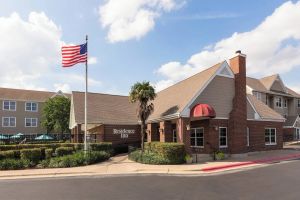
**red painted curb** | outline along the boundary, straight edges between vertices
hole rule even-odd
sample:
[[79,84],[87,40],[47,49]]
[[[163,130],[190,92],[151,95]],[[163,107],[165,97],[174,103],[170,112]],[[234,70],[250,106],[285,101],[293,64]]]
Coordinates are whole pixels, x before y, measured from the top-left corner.
[[223,165],[219,166],[211,167],[202,168],[201,171],[207,172],[220,170],[223,169],[233,168],[235,167],[251,165],[255,164],[270,163],[283,160],[287,160],[291,159],[300,158],[300,154],[295,154],[293,155],[285,156],[269,158],[267,159],[263,159],[251,161],[243,162],[232,164]]

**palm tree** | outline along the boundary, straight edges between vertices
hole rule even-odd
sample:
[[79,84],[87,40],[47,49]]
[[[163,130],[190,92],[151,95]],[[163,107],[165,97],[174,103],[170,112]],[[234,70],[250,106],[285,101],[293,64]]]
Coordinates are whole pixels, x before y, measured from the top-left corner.
[[138,104],[137,111],[137,115],[141,124],[141,143],[142,153],[144,150],[144,141],[146,126],[146,121],[151,114],[154,110],[154,105],[149,101],[153,101],[156,96],[155,89],[151,86],[149,82],[144,81],[143,83],[138,82],[133,85],[129,94],[129,99],[131,103],[133,103],[137,102]]

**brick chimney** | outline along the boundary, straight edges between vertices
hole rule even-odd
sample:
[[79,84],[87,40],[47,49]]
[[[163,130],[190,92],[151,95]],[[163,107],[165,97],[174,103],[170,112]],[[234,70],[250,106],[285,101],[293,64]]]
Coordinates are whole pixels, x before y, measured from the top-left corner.
[[235,85],[235,96],[233,100],[233,107],[229,117],[229,128],[228,135],[229,149],[230,153],[234,154],[238,154],[247,152],[247,145],[246,147],[247,141],[246,135],[247,129],[247,108],[246,85],[246,55],[242,54],[241,51],[236,51],[236,55],[230,59],[230,67],[234,73]]

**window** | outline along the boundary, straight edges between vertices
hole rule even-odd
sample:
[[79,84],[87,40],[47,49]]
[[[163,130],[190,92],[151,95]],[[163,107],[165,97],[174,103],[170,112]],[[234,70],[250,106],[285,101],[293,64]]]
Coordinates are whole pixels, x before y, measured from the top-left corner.
[[173,142],[177,142],[177,138],[176,129],[173,129]]
[[37,127],[37,118],[25,118],[25,127]]
[[265,104],[268,105],[269,105],[269,99],[268,95],[266,95]]
[[287,108],[288,102],[288,100],[286,99],[284,99],[284,108]]
[[265,144],[268,145],[276,145],[276,128],[266,128],[265,131]]
[[254,92],[254,97],[255,95],[257,99],[260,100],[261,100],[261,93],[259,92]]
[[227,147],[227,127],[219,127],[219,146],[222,147]]
[[38,110],[38,106],[36,102],[26,102],[25,105],[25,111],[37,112]]
[[16,127],[16,118],[14,117],[2,117],[2,127]]
[[203,147],[204,145],[204,129],[202,128],[191,128],[190,137],[191,146],[198,147]]
[[248,126],[247,128],[247,146],[251,145],[250,144],[250,131]]
[[300,99],[298,99],[298,108],[300,108]]
[[17,102],[13,101],[4,100],[3,103],[3,110],[16,111],[16,103]]
[[280,97],[276,97],[276,101],[275,104],[276,102],[276,107],[280,107],[281,109],[282,105],[282,98]]

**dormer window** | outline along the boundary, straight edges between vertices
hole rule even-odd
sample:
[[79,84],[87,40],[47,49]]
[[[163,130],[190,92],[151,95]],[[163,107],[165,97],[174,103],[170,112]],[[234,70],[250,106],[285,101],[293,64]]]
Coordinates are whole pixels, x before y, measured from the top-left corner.
[[287,108],[288,104],[288,100],[286,99],[284,99],[284,108]]
[[261,101],[262,97],[261,98],[261,93],[259,92],[254,92],[254,96],[259,100]]
[[275,100],[276,107],[277,107],[281,108],[282,106],[282,98],[280,97],[276,97],[276,102]]

